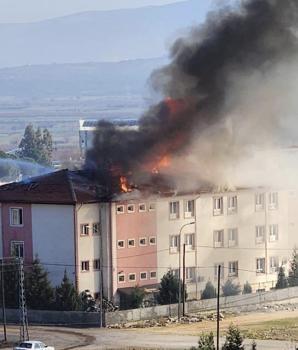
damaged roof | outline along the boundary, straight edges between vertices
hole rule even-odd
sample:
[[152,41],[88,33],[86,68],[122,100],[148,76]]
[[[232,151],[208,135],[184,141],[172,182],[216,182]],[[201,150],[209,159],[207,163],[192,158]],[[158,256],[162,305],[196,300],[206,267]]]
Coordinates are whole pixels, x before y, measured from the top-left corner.
[[62,170],[35,177],[20,182],[16,182],[0,186],[0,202],[32,203],[41,204],[66,204],[87,203],[102,202],[105,198],[101,187],[95,184],[95,182],[90,180],[82,171],[70,171],[67,169]]

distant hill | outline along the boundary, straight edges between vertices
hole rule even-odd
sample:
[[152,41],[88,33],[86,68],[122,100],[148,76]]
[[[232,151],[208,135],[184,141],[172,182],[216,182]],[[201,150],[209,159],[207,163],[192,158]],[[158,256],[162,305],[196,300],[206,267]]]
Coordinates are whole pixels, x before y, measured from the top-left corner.
[[39,64],[110,61],[116,61],[129,59],[159,57],[166,55],[169,43],[174,39],[181,29],[202,21],[212,0],[188,0],[188,1],[161,6],[155,6],[132,9],[87,12],[34,23],[22,24],[0,24],[0,45],[1,49],[0,62],[0,67],[5,67],[32,64]]
[[87,96],[96,96],[141,95],[145,93],[148,79],[153,70],[166,64],[167,58],[156,58],[154,59],[142,59],[119,62],[97,63],[63,64],[39,65],[5,68],[0,69],[0,97],[10,96],[15,98],[36,99],[42,98],[78,96],[82,97]]

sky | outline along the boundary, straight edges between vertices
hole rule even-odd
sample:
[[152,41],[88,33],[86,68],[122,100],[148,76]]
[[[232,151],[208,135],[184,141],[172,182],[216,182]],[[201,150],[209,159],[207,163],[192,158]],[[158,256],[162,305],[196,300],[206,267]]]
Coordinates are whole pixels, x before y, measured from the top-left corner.
[[[0,0],[0,23],[19,23],[39,21],[45,19],[62,16],[84,11],[105,10],[110,10],[114,9],[139,7],[151,5],[163,5],[180,1],[182,0]],[[205,0],[197,0],[200,1],[207,1]]]

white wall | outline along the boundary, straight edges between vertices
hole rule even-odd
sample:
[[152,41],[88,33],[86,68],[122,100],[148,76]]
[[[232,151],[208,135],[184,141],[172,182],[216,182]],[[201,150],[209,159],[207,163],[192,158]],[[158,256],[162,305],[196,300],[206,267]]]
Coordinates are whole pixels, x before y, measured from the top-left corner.
[[[101,258],[101,235],[92,235],[92,227],[93,223],[100,223],[100,206],[98,202],[93,204],[87,204],[77,205],[76,209],[77,211],[77,226],[78,248],[77,247],[78,254],[78,258],[77,260],[79,268],[78,269],[78,285],[79,291],[82,291],[88,289],[92,294],[100,292],[100,270],[93,270],[93,260]],[[80,236],[80,228],[81,224],[89,224],[90,231],[88,236]],[[89,261],[90,270],[85,272],[81,271],[81,261]]]
[[49,276],[54,286],[60,284],[64,273],[64,269],[67,268],[68,276],[73,282],[75,279],[75,271],[74,230],[74,208],[70,205],[54,205],[32,204],[32,227],[33,249],[33,255],[34,257],[37,253],[42,263],[47,263],[46,268],[49,272]]

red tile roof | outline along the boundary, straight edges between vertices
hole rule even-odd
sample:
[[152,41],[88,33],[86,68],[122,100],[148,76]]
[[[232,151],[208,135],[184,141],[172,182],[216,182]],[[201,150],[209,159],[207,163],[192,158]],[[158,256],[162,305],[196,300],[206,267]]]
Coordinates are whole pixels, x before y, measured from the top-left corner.
[[46,204],[64,204],[87,203],[99,202],[104,201],[104,196],[100,187],[85,176],[83,172],[79,171],[70,171],[66,169],[35,177],[21,182],[16,182],[0,186],[0,202],[6,202]]

